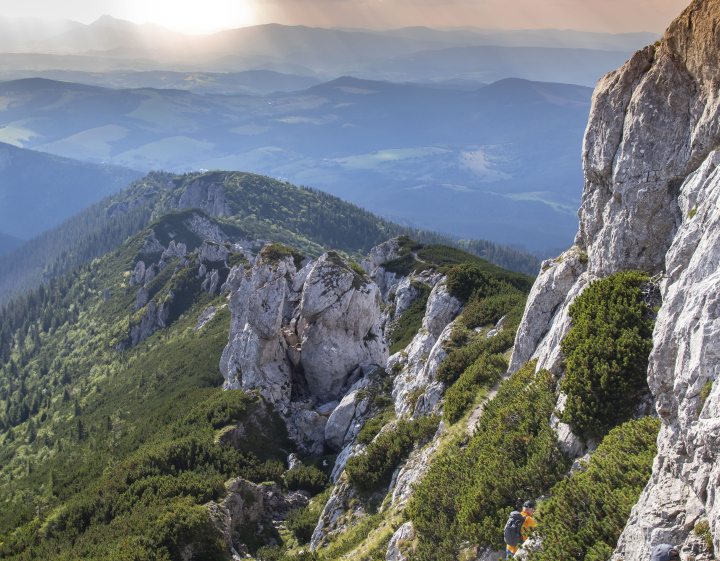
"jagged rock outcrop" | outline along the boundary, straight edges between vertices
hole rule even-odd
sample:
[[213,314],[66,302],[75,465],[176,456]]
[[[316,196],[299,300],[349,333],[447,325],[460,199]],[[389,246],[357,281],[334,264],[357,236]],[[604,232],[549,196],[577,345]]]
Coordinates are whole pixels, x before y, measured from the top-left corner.
[[524,314],[516,335],[516,341],[509,366],[509,372],[515,372],[521,368],[524,363],[532,359],[539,344],[547,334],[552,325],[558,331],[557,327],[553,325],[558,311],[566,302],[567,295],[576,284],[585,285],[577,281],[587,268],[587,257],[576,246],[562,254],[557,259],[544,261],[537,279],[534,284],[528,297]]
[[[511,367],[516,368],[528,357],[538,358],[538,368],[547,367],[561,375],[559,343],[569,327],[567,309],[588,282],[628,268],[667,273],[667,278],[661,283],[663,300],[655,327],[648,379],[662,424],[653,474],[621,536],[615,559],[646,561],[653,546],[664,541],[696,548],[691,532],[696,521],[707,515],[716,549],[720,546],[720,503],[717,499],[720,476],[716,461],[720,436],[720,390],[715,385],[700,408],[700,390],[717,377],[720,304],[716,302],[720,252],[718,156],[710,152],[720,145],[720,33],[720,0],[694,0],[667,30],[660,44],[640,50],[620,69],[603,77],[596,88],[583,148],[585,181],[576,246],[588,256],[587,271],[578,268],[561,284],[559,267],[538,276],[518,335]],[[542,303],[543,286],[558,285]],[[551,322],[547,317],[555,309]]]
[[154,231],[152,229],[146,236],[143,243],[141,250],[144,254],[149,255],[159,252],[163,251],[164,248],[157,238]]
[[373,278],[381,293],[384,300],[397,284],[400,279],[398,279],[396,273],[386,272],[381,264],[387,261],[397,258],[399,255],[400,245],[396,237],[373,248],[370,253],[370,259],[362,261],[361,265],[371,278]]
[[[682,185],[679,200],[683,222],[666,256],[667,278],[662,282],[663,304],[658,313],[648,371],[648,381],[657,403],[657,412],[663,422],[658,441],[659,449],[651,480],[636,506],[618,547],[618,554],[629,560],[642,559],[642,548],[666,539],[678,544],[686,541],[703,512],[709,521],[716,548],[720,547],[720,448],[720,384],[714,384],[720,371],[720,188],[720,152],[714,152]],[[704,400],[700,396],[702,389],[713,387]],[[672,510],[672,520],[666,515]]]
[[216,183],[198,179],[193,182],[184,189],[176,199],[174,203],[174,207],[179,210],[190,207],[198,207],[203,209],[209,214],[213,216],[229,216],[233,214],[228,203],[224,185],[220,183]]
[[135,346],[146,339],[156,331],[161,328],[166,327],[166,323],[170,313],[169,306],[162,302],[158,307],[155,301],[150,301],[147,305],[146,310],[139,324],[131,328],[130,332],[131,346]]
[[[405,351],[406,355],[406,363],[394,382],[393,395],[395,402],[395,411],[398,416],[410,412],[413,406],[411,398],[412,394],[425,388],[425,395],[419,397],[423,399],[421,407],[424,410],[429,409],[429,404],[427,391],[428,387],[435,383],[435,375],[439,366],[446,357],[443,345],[449,338],[453,329],[450,324],[461,311],[463,306],[459,300],[450,295],[444,283],[440,281],[433,289],[428,299],[426,311],[421,328]],[[391,364],[395,364],[400,357],[394,357]],[[439,392],[430,392],[437,396]],[[393,368],[389,361],[388,368]],[[439,395],[443,394],[443,386]],[[437,405],[438,397],[433,405]]]
[[223,244],[229,241],[229,237],[221,230],[217,223],[198,213],[193,213],[190,218],[185,221],[185,225],[189,230],[205,240],[211,241],[217,244]]
[[138,285],[142,285],[144,282],[146,267],[145,263],[143,261],[139,261],[136,265],[131,275],[129,280],[130,286]]
[[199,259],[202,261],[216,262],[221,261],[225,261],[230,254],[230,250],[225,245],[204,241],[203,243],[197,251]]
[[263,523],[279,527],[289,511],[306,506],[310,502],[306,492],[290,492],[284,494],[278,486],[274,484],[257,485],[238,477],[226,484],[227,494],[220,503],[212,502],[205,505],[209,512],[211,522],[218,531],[229,552],[233,554],[247,554],[247,548],[243,541],[238,529]]
[[215,317],[217,311],[226,307],[226,305],[221,306],[217,308],[211,305],[198,316],[197,325],[192,329],[196,331],[201,329]]
[[298,310],[297,331],[302,349],[300,361],[311,393],[323,400],[337,399],[351,372],[359,366],[367,364],[384,364],[387,358],[387,348],[379,326],[381,297],[377,285],[341,264],[335,253],[321,256],[307,275],[302,290],[302,299]]
[[[261,393],[287,421],[289,433],[303,451],[321,454],[325,445],[326,425],[335,408],[348,390],[348,382],[356,371],[362,366],[385,363],[388,351],[379,327],[380,297],[376,284],[353,271],[337,254],[330,252],[297,271],[292,258],[288,257],[278,263],[257,263],[244,275],[238,273],[243,268],[233,269],[227,283],[232,289],[230,300],[231,321],[229,342],[223,353],[220,368],[225,378],[224,388],[259,389]],[[342,436],[337,414],[329,431],[335,446],[342,446],[348,428]],[[333,402],[333,407],[318,407]],[[357,415],[354,409],[351,420]]]
[[254,267],[243,277],[239,287],[231,295],[229,303],[231,318],[229,341],[221,358],[220,369],[225,379],[224,389],[249,389],[262,388],[261,393],[271,403],[281,406],[281,413],[285,413],[290,400],[292,365],[285,351],[284,339],[279,336],[286,296],[288,289],[285,273],[294,274],[296,270],[291,258],[287,258],[275,267],[270,264],[260,264]]
[[404,561],[408,558],[403,553],[403,545],[412,541],[414,530],[412,522],[406,522],[394,533],[388,545],[388,549],[386,555],[386,561]]

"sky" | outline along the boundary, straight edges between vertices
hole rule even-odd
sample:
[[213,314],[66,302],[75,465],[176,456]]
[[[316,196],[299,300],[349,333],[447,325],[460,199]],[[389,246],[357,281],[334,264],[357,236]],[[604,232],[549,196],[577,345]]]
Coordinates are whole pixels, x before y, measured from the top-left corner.
[[553,28],[616,33],[639,31],[662,32],[675,17],[689,4],[691,0],[201,0],[26,0],[22,2],[0,0],[3,17],[28,16],[69,19],[88,24],[104,14],[138,23],[153,22],[178,31],[194,33],[208,33],[222,29],[267,23],[324,27],[359,27],[381,29],[420,25],[432,27],[469,26],[503,29]]

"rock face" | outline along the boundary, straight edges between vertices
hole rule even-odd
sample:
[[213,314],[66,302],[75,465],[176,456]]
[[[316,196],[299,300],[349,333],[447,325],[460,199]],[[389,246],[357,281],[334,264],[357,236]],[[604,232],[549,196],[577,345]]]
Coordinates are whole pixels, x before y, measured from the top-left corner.
[[145,313],[142,318],[140,323],[132,328],[130,332],[131,345],[134,346],[148,338],[153,333],[159,329],[166,327],[166,323],[170,312],[169,307],[164,304],[157,305],[153,300],[147,306]]
[[386,561],[404,561],[408,558],[402,553],[402,548],[403,544],[411,541],[413,536],[414,531],[412,522],[406,522],[394,533],[388,545],[388,549],[386,555]]
[[[428,390],[433,383],[441,384],[435,381],[435,375],[439,366],[447,355],[443,349],[443,345],[449,338],[452,332],[452,322],[462,309],[462,303],[449,294],[443,282],[439,282],[433,289],[428,299],[426,313],[423,319],[422,327],[405,351],[407,354],[406,363],[394,382],[393,395],[395,402],[395,411],[398,416],[412,411],[413,405],[411,397],[413,393],[425,389],[424,395],[419,396],[416,403],[425,409],[432,409],[426,401]],[[432,406],[439,401],[439,397]]]
[[288,288],[285,273],[296,273],[291,257],[274,267],[269,264],[261,264],[251,269],[248,275],[244,276],[237,290],[232,293],[229,304],[231,315],[229,342],[222,355],[220,369],[225,379],[224,389],[249,389],[262,388],[261,393],[270,403],[289,404],[291,388],[291,363],[285,351],[284,339],[279,335]]
[[315,264],[305,279],[297,324],[297,330],[302,350],[300,361],[311,393],[323,400],[337,399],[351,372],[359,366],[366,364],[383,364],[387,358],[387,349],[379,326],[381,297],[377,286],[341,264],[330,254],[324,254]]
[[[634,509],[630,522],[621,538],[617,551],[627,559],[642,559],[642,547],[671,539],[673,544],[685,542],[703,511],[709,521],[716,548],[720,547],[720,424],[720,384],[714,383],[720,373],[720,208],[720,152],[714,152],[682,185],[679,201],[683,222],[666,257],[667,277],[662,284],[663,304],[659,312],[653,337],[654,347],[650,357],[648,381],[656,400],[662,426],[658,441],[659,449],[651,481]],[[712,389],[704,400],[700,397],[701,391],[711,383]],[[663,515],[670,511],[674,512],[674,519]]]
[[201,208],[213,216],[228,216],[232,214],[226,197],[224,185],[220,183],[213,183],[202,180],[196,180],[184,189],[174,203],[176,209],[180,210],[189,207],[197,207]]
[[[365,373],[359,367],[374,364],[385,365],[387,350],[380,328],[380,295],[377,286],[367,278],[356,273],[336,254],[330,252],[307,264],[298,272],[290,256],[277,263],[258,263],[242,276],[231,272],[228,282],[232,288],[230,300],[231,322],[229,340],[221,359],[220,368],[225,380],[224,388],[258,389],[285,419],[291,436],[303,451],[322,454],[325,443],[328,418],[332,418],[333,410],[316,406],[342,399],[348,389],[348,382],[355,371],[360,372],[354,381]],[[347,401],[335,416],[329,430],[332,446],[341,447],[356,411]],[[342,411],[350,413],[341,419]]]
[[691,533],[695,523],[707,516],[716,548],[720,547],[720,517],[718,455],[720,435],[720,388],[714,384],[703,405],[699,396],[720,371],[720,301],[717,297],[720,280],[720,219],[717,208],[720,201],[719,156],[711,151],[720,145],[720,33],[720,0],[695,0],[669,27],[660,45],[640,50],[620,69],[605,76],[597,85],[583,147],[585,181],[576,246],[589,257],[585,267],[565,259],[538,276],[518,333],[510,368],[516,369],[528,358],[538,358],[538,366],[563,374],[559,343],[569,327],[567,309],[588,282],[631,268],[667,274],[661,285],[663,300],[654,331],[648,378],[662,424],[653,474],[620,539],[615,559],[646,561],[653,546],[664,541],[685,546],[685,553],[697,554],[697,540]]
[[720,107],[716,85],[720,77],[720,36],[715,32],[720,5],[716,0],[695,0],[669,27],[659,47],[650,46],[638,52],[620,69],[605,76],[597,86],[583,148],[585,186],[580,214],[580,230],[576,242],[589,253],[591,272],[604,277],[620,269],[659,270],[681,219],[677,199],[679,187],[688,174],[695,170],[720,140]]
[[364,261],[360,264],[365,270],[375,281],[381,292],[383,298],[387,298],[388,295],[397,283],[397,274],[386,272],[381,264],[387,261],[397,258],[399,254],[400,245],[396,237],[373,248],[370,254],[370,259]]

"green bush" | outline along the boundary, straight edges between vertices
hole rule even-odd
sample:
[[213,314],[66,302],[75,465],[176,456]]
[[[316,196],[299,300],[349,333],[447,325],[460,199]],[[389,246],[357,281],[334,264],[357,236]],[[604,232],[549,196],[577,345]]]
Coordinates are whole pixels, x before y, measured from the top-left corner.
[[352,270],[356,273],[361,276],[367,276],[367,274],[365,270],[358,264],[352,261],[348,261],[348,264]]
[[642,272],[622,272],[602,280],[594,282],[574,301],[569,310],[573,326],[560,345],[567,362],[567,372],[560,389],[568,396],[563,419],[572,426],[575,433],[585,439],[602,437],[612,428],[630,418],[641,394],[647,390],[647,370],[649,354],[652,348],[652,321],[646,319],[649,309],[642,299],[641,285],[648,277]]
[[412,421],[400,420],[394,429],[379,436],[366,447],[365,454],[351,457],[346,464],[345,470],[350,480],[360,492],[370,492],[378,490],[382,487],[388,485],[392,474],[402,459],[410,453],[416,443],[430,438],[437,430],[439,419],[436,415],[422,418]]
[[319,520],[321,512],[305,508],[291,510],[287,515],[285,522],[286,527],[296,538],[300,543],[306,543],[311,540],[314,530]]
[[452,350],[437,370],[436,379],[448,385],[452,384],[459,379],[463,372],[479,359],[484,354],[499,354],[503,353],[513,345],[515,334],[515,330],[505,329],[493,337],[480,339],[464,347]]
[[492,284],[491,278],[476,265],[469,263],[463,263],[451,268],[447,273],[447,279],[446,283],[450,294],[455,297],[465,302],[467,302],[474,293],[486,294],[490,291]]
[[285,473],[285,480],[287,487],[291,490],[304,490],[313,494],[321,492],[328,484],[328,478],[322,471],[312,466],[301,466]]
[[426,312],[427,302],[432,289],[426,285],[419,282],[413,282],[412,285],[420,291],[420,295],[401,316],[398,322],[398,327],[391,332],[390,339],[391,344],[388,352],[392,354],[405,349],[410,343],[421,327],[424,316]]
[[429,264],[416,260],[410,252],[393,259],[382,263],[381,265],[387,272],[394,273],[399,277],[402,276],[408,276],[414,272],[419,273],[424,270],[435,268],[432,264]]
[[418,546],[412,558],[425,561],[454,561],[468,542],[498,550],[504,548],[503,529],[509,513],[515,506],[517,497],[533,498],[544,494],[561,478],[568,467],[568,461],[559,450],[555,434],[548,422],[555,406],[554,377],[545,370],[536,373],[534,361],[527,364],[501,385],[495,398],[487,403],[469,442],[460,437],[445,448],[416,489],[406,512],[413,522],[418,538]]
[[306,506],[289,512],[285,522],[287,528],[296,538],[301,543],[309,542],[325,505],[329,499],[332,490],[329,488],[322,493],[314,498],[311,503]]
[[630,421],[614,429],[607,435],[591,458],[586,470],[558,483],[552,490],[550,499],[540,504],[537,520],[536,533],[544,540],[540,551],[530,556],[531,561],[604,561],[613,550],[635,504],[651,475],[653,461],[657,451],[656,440],[661,425],[658,419],[647,417],[638,421]]
[[259,253],[265,262],[274,263],[278,262],[286,257],[292,257],[295,267],[299,268],[305,256],[293,248],[289,246],[278,243],[274,243],[264,246]]
[[712,390],[713,384],[713,380],[709,380],[703,387],[699,395],[699,399],[697,407],[697,411],[698,415],[700,414],[704,406],[704,405]]
[[358,443],[365,444],[370,444],[380,431],[388,422],[394,418],[394,404],[391,403],[386,409],[377,415],[365,421],[363,426],[358,435],[357,439]]
[[473,401],[480,386],[486,385],[490,386],[497,382],[506,370],[508,365],[501,355],[491,355],[484,353],[470,366],[466,369],[457,381],[446,392],[443,416],[449,423],[453,423],[460,419],[467,408]]
[[[484,298],[475,299],[470,302],[462,314],[460,321],[465,327],[469,329],[490,324],[495,324],[502,318],[518,307],[521,316],[525,306],[526,297],[521,292],[510,292],[498,294]],[[511,324],[511,318],[506,318],[506,323]],[[519,324],[519,317],[516,322]]]

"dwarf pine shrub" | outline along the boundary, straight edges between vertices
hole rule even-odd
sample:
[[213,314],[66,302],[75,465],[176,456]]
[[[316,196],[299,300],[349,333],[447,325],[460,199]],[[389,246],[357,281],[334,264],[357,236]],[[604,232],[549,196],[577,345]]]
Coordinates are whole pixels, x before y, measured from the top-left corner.
[[390,482],[391,475],[402,459],[410,453],[416,443],[430,438],[437,430],[440,419],[436,416],[429,416],[412,421],[400,420],[394,429],[382,434],[369,444],[364,454],[352,457],[348,460],[345,469],[350,480],[360,492],[371,492],[379,489]]
[[517,497],[533,498],[544,494],[561,478],[568,467],[568,461],[558,448],[556,436],[548,422],[555,406],[554,377],[544,369],[536,373],[536,361],[528,363],[500,386],[497,396],[486,405],[473,435],[467,444],[461,437],[446,447],[417,487],[406,512],[413,522],[419,540],[412,559],[427,561],[456,560],[460,551],[468,542],[497,549],[503,549],[503,529],[510,511],[514,509]]
[[573,326],[560,345],[567,362],[566,375],[560,388],[568,396],[563,419],[572,426],[575,433],[585,439],[602,437],[612,428],[630,418],[640,396],[647,387],[646,379],[649,354],[652,348],[653,322],[646,317],[649,311],[648,306],[643,302],[641,286],[649,278],[643,272],[620,272],[605,279],[593,282],[571,305],[569,311]]
[[657,451],[656,441],[660,426],[660,420],[650,417],[639,420],[632,420],[614,429],[607,435],[591,458],[586,470],[558,483],[552,490],[550,499],[540,504],[537,520],[536,532],[542,539],[542,549],[530,556],[531,561],[605,561],[616,547],[618,538],[628,520],[632,506],[636,503],[651,474],[653,461]]

